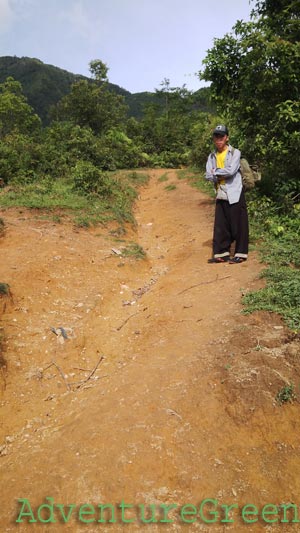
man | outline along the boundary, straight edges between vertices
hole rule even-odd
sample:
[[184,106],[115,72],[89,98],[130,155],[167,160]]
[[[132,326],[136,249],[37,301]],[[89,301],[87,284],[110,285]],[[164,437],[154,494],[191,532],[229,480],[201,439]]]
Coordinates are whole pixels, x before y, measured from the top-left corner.
[[[224,125],[218,125],[213,132],[213,141],[216,149],[209,155],[206,166],[206,173],[205,178],[214,183],[216,194],[216,199],[215,216],[213,238],[213,257],[207,262],[212,263],[221,263],[228,262],[232,264],[238,264],[247,260],[248,254],[248,243],[249,239],[248,216],[240,169],[240,160],[241,154],[238,149],[234,149],[229,143],[229,135],[228,128]],[[230,259],[230,251],[231,245],[235,240],[235,250],[234,257]]]

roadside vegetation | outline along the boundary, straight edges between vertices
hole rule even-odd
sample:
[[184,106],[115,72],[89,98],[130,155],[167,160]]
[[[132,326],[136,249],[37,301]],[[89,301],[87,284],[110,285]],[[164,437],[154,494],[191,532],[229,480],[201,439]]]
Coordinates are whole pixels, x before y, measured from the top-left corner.
[[296,204],[286,211],[266,197],[253,193],[248,202],[248,206],[250,218],[250,234],[252,242],[256,242],[262,261],[268,265],[261,275],[266,281],[266,286],[258,291],[250,293],[244,296],[243,301],[246,307],[246,312],[251,312],[257,310],[265,310],[280,314],[295,333],[300,333],[300,204]]
[[[292,0],[254,0],[251,21],[238,21],[230,34],[215,40],[204,61],[198,77],[211,85],[193,94],[184,87],[172,87],[169,79],[164,79],[154,95],[148,100],[140,117],[129,116],[124,96],[112,91],[108,79],[108,67],[100,60],[90,61],[91,80],[82,78],[75,80],[70,89],[48,112],[47,121],[42,121],[29,104],[19,82],[10,77],[0,85],[0,205],[2,209],[14,206],[40,209],[58,222],[67,214],[81,227],[117,220],[121,228],[126,222],[134,223],[132,208],[140,186],[148,180],[147,167],[177,168],[178,179],[187,178],[193,186],[199,186],[212,195],[210,184],[204,184],[203,175],[207,155],[211,148],[211,131],[217,123],[225,123],[229,126],[231,144],[239,147],[250,163],[258,165],[263,180],[248,196],[252,243],[258,243],[262,259],[267,266],[263,274],[266,281],[266,288],[243,297],[247,313],[260,308],[280,313],[295,332],[300,331],[300,222],[300,178],[299,174],[300,132],[300,92],[299,5]],[[171,193],[177,185],[165,183],[165,189]],[[128,253],[138,256],[141,252],[132,248]],[[159,180],[168,182],[167,172]]]

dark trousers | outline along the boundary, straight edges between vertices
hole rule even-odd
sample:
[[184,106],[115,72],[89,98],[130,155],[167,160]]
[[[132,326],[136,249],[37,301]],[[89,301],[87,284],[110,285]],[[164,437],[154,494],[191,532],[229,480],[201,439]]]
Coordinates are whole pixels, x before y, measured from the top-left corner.
[[242,191],[239,201],[237,203],[231,204],[225,200],[216,200],[215,217],[213,239],[213,251],[214,257],[223,257],[229,255],[231,245],[235,240],[235,256],[245,258],[247,258],[248,250],[249,234],[248,217],[244,191]]

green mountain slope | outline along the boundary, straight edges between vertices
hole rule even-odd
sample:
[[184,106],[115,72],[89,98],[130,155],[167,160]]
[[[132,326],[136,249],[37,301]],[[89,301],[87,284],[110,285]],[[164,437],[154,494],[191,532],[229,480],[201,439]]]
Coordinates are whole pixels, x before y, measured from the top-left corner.
[[[6,56],[0,58],[0,83],[4,82],[9,75],[21,83],[23,88],[24,93],[27,98],[29,103],[41,118],[44,124],[48,122],[48,113],[51,106],[55,104],[70,91],[71,85],[75,82],[81,79],[90,79],[80,75],[76,75],[60,68],[51,65],[45,64],[38,59],[25,57],[20,58],[16,57]],[[129,92],[114,84],[109,84],[112,90],[121,95],[126,96],[131,94]]]
[[[9,56],[0,57],[0,83],[3,83],[9,75],[21,83],[23,88],[24,93],[27,98],[29,103],[41,118],[44,124],[49,123],[49,111],[52,105],[54,105],[64,96],[69,93],[73,83],[81,79],[90,79],[87,77],[71,73],[55,66],[46,64],[36,58]],[[138,119],[143,116],[143,109],[145,105],[152,103],[159,103],[154,92],[131,93],[115,84],[109,84],[110,89],[120,95],[124,96],[129,109],[127,114]],[[202,97],[196,106],[203,110],[209,110],[208,99],[208,88],[198,90],[196,94],[201,93]]]

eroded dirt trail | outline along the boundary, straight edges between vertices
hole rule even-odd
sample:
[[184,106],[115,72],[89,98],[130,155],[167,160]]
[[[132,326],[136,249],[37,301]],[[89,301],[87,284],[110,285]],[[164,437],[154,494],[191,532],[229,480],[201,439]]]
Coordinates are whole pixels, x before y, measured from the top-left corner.
[[[267,503],[300,502],[298,406],[289,405],[281,409],[274,405],[275,391],[291,377],[291,361],[282,347],[287,332],[278,318],[265,314],[241,316],[240,292],[259,286],[258,275],[262,267],[254,255],[244,265],[208,265],[213,218],[213,202],[168,171],[168,183],[176,184],[176,190],[165,190],[166,183],[157,181],[164,171],[151,171],[151,182],[141,191],[136,210],[137,229],[129,231],[125,238],[139,243],[147,253],[147,260],[124,259],[111,251],[124,245],[103,229],[75,231],[68,223],[56,224],[38,219],[28,212],[6,212],[3,216],[8,230],[0,246],[2,250],[1,280],[10,284],[15,298],[1,319],[7,338],[6,356],[8,368],[2,406],[2,416],[1,531],[30,531],[36,528],[46,531],[223,531],[225,526],[219,522],[209,526],[199,519],[193,524],[183,524],[173,511],[174,524],[82,524],[72,518],[65,524],[15,524],[19,508],[16,498],[27,498],[35,509],[49,495],[58,503],[94,504],[126,502],[134,504],[199,504],[204,498],[217,498],[221,504],[254,504],[259,507]],[[234,514],[235,523],[225,525],[228,531],[285,531],[285,525],[246,525]],[[69,338],[65,340],[51,332],[51,328],[63,327]],[[87,379],[102,355],[103,359],[91,378]],[[136,517],[136,511],[126,512],[126,518]],[[295,346],[288,344],[291,354]]]

